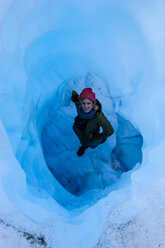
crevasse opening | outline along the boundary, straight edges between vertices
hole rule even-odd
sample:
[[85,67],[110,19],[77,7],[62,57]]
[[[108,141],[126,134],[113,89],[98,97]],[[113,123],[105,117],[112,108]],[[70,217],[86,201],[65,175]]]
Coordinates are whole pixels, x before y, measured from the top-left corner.
[[[33,186],[32,193],[36,190],[42,188],[56,200],[60,204],[65,207],[71,206],[78,207],[93,204],[113,190],[115,186],[119,181],[122,173],[132,169],[138,163],[142,163],[142,136],[131,123],[119,114],[115,112],[113,101],[103,80],[93,73],[87,73],[85,77],[80,77],[68,82],[63,82],[51,96],[50,98],[42,100],[37,100],[37,106],[33,104],[29,124],[25,128],[17,154],[22,166],[26,172],[27,182],[28,186]],[[93,87],[97,97],[102,104],[104,113],[111,123],[115,131],[113,135],[108,138],[106,142],[94,149],[88,149],[83,157],[78,157],[76,152],[80,144],[78,139],[74,133],[72,128],[76,111],[74,104],[70,102],[71,90],[74,89],[79,91],[85,87]],[[37,165],[40,160],[40,166]]]
[[[142,161],[142,135],[138,129],[140,122],[138,117],[134,111],[139,104],[139,96],[141,91],[146,92],[152,79],[151,67],[153,69],[152,52],[146,38],[134,16],[124,8],[113,4],[99,3],[88,9],[78,4],[71,2],[64,4],[43,1],[42,5],[31,6],[26,11],[26,5],[20,19],[15,22],[15,9],[19,8],[19,0],[7,17],[3,27],[2,35],[6,49],[13,58],[9,67],[14,68],[9,76],[8,81],[15,97],[11,105],[15,110],[17,105],[20,106],[14,117],[9,121],[3,112],[2,117],[13,145],[17,157],[26,174],[27,185],[30,192],[42,198],[50,196],[63,206],[73,205],[77,207],[87,203],[92,204],[105,195],[104,189],[108,187],[107,193],[114,189],[113,183],[117,182],[123,172],[132,169],[137,163]],[[72,132],[73,119],[76,114],[73,106],[70,102],[71,90],[76,89],[79,93],[85,85],[93,88],[98,98],[103,105],[103,110],[114,126],[115,134],[105,144],[101,145],[95,150],[89,150],[80,163],[76,156],[76,150],[79,144],[77,139]],[[46,9],[48,11],[50,19],[42,21]],[[15,38],[12,42],[9,36],[9,29]],[[4,100],[7,111],[9,106]],[[2,77],[6,77],[3,70]],[[14,133],[11,127],[15,126]],[[50,9],[55,10],[49,13]],[[19,90],[15,91],[16,86]]]
[[[84,77],[74,80],[69,83],[64,83],[58,90],[69,96],[69,89],[82,89],[85,87],[93,87],[99,100],[103,105],[104,113],[105,111],[107,117],[114,127],[115,133],[103,144],[94,149],[88,149],[82,157],[78,157],[76,153],[80,145],[78,140],[72,129],[75,116],[77,115],[74,104],[69,101],[59,108],[52,114],[50,118],[43,127],[41,134],[41,140],[45,161],[52,174],[65,189],[74,195],[79,196],[90,190],[103,190],[107,187],[117,183],[118,180],[123,172],[130,170],[138,163],[142,163],[142,136],[129,121],[125,120],[121,115],[115,113],[110,95],[102,80],[92,73],[89,73]],[[54,99],[53,104],[56,105],[57,99]]]

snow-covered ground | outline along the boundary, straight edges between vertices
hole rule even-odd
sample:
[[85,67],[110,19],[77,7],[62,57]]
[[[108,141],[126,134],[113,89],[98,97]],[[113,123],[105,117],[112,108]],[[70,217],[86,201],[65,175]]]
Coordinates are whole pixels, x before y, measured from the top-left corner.
[[[27,1],[17,0],[0,0],[0,148],[0,248],[24,248],[29,247],[44,248],[146,248],[165,247],[165,215],[164,211],[165,197],[165,161],[164,157],[165,143],[165,125],[164,110],[165,104],[164,91],[165,39],[164,18],[165,4],[163,0],[137,1],[89,0],[86,4],[82,1],[66,0],[59,1],[49,0],[31,0]],[[71,91],[76,89],[79,93],[83,87],[92,87],[103,106],[103,111],[112,123],[116,133],[103,144],[93,150],[89,149],[82,158],[77,158],[76,153],[79,143],[72,130],[72,124],[76,113],[74,106],[70,101]],[[52,173],[52,166],[55,171],[56,180]]]
[[[116,248],[120,247],[124,248],[131,247],[136,248],[140,247],[147,248],[161,247],[165,247],[165,238],[164,234],[165,224],[165,214],[163,210],[165,202],[165,195],[164,191],[165,183],[164,176],[165,172],[163,167],[158,173],[158,169],[155,165],[157,164],[156,158],[163,153],[164,149],[165,141],[161,145],[153,149],[149,152],[148,165],[137,172],[135,176],[133,173],[132,180],[132,190],[134,193],[131,198],[127,201],[121,204],[109,213],[106,224],[96,247],[99,248],[103,247],[110,248]],[[162,161],[162,165],[165,165],[165,161],[163,157]],[[149,172],[150,165],[153,171]]]

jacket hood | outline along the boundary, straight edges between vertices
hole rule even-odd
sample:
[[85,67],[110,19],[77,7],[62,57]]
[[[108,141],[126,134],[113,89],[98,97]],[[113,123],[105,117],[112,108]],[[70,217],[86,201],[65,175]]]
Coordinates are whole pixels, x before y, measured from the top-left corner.
[[96,99],[96,105],[95,105],[97,109],[97,112],[101,112],[102,110],[102,106],[98,99]]

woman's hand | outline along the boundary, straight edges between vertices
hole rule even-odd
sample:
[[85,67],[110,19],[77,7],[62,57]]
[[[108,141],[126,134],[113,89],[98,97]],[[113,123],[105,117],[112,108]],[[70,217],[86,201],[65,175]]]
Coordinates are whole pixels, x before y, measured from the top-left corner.
[[72,91],[71,101],[72,100],[74,102],[79,102],[78,95],[76,91]]

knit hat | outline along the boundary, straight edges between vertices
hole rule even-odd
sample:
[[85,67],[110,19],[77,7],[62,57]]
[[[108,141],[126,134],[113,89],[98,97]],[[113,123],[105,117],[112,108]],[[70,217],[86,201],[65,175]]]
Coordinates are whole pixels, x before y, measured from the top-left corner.
[[90,100],[95,104],[96,104],[96,101],[95,94],[92,90],[91,88],[84,88],[82,92],[80,93],[79,100],[82,100],[86,98]]

